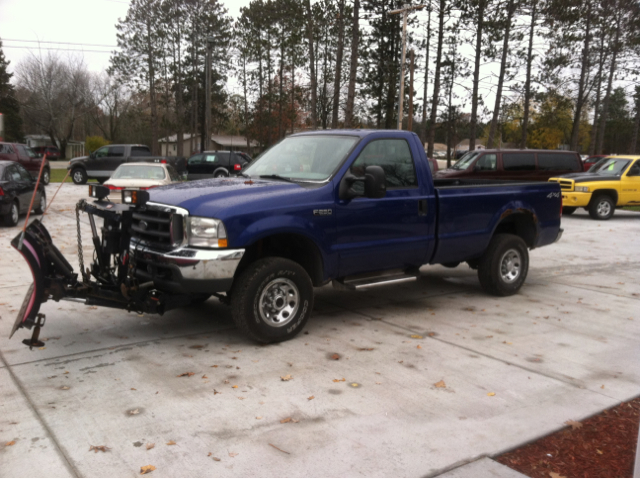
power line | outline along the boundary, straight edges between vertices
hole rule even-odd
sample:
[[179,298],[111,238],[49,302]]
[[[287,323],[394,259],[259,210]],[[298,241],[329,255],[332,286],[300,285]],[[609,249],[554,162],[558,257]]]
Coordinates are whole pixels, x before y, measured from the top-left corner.
[[[43,50],[63,51],[76,52],[81,52],[85,53],[87,52],[100,53],[104,53],[111,54],[111,51],[103,50],[96,50],[74,49],[62,49],[56,48],[40,47],[36,48]],[[15,48],[32,50],[35,47],[23,46],[19,46],[3,45],[3,48]]]
[[4,38],[3,41],[25,42],[32,43],[58,44],[71,45],[84,46],[105,47],[116,48],[117,45],[93,44],[76,43],[66,42],[49,41],[33,40],[9,39]]

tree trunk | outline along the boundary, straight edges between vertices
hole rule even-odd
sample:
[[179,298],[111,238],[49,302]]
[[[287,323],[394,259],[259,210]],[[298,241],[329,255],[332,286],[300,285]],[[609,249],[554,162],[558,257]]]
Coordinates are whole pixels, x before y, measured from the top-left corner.
[[149,73],[149,85],[151,124],[151,149],[152,155],[158,155],[158,141],[159,137],[158,132],[158,123],[157,106],[155,82],[155,69],[153,52],[153,48],[151,44],[151,29],[152,27],[148,19],[147,24],[146,40],[147,38],[147,57]]
[[576,104],[573,121],[570,148],[573,152],[578,150],[580,122],[583,107],[586,102],[588,95],[585,94],[586,86],[586,78],[588,74],[590,66],[589,57],[590,59],[590,38],[591,16],[591,2],[589,2],[587,7],[585,36],[582,53],[582,61],[581,72],[578,87],[578,92],[576,100]]
[[500,112],[504,79],[506,68],[506,63],[508,54],[510,34],[513,15],[515,11],[515,0],[509,0],[507,7],[507,15],[504,36],[500,70],[493,114],[487,144],[487,148],[493,148],[494,140],[496,134]]
[[476,34],[473,84],[472,99],[469,135],[469,151],[475,150],[477,122],[478,99],[479,79],[482,48],[482,35],[484,24],[484,14],[487,3],[488,0],[480,0],[478,6],[477,29]]
[[344,8],[345,0],[340,0],[339,3],[338,36],[338,40],[336,56],[336,63],[334,84],[333,101],[332,123],[331,126],[333,130],[338,128],[339,109],[340,89],[344,44],[344,32],[345,28],[344,21]]
[[314,37],[314,29],[313,18],[311,8],[310,0],[306,0],[307,24],[307,34],[309,50],[310,78],[311,100],[311,127],[313,130],[317,129],[317,78],[315,66]]
[[522,127],[521,148],[526,148],[528,123],[529,119],[529,114],[531,95],[531,72],[533,56],[532,52],[533,50],[533,42],[536,17],[537,0],[532,0],[531,22],[530,27],[530,32],[527,56],[527,69],[525,87],[525,96]]
[[633,155],[636,153],[637,143],[640,127],[640,86],[636,86],[636,91],[635,98],[636,96],[635,114],[636,112],[635,118],[632,136],[629,150],[629,154]]
[[440,84],[441,62],[444,31],[444,18],[445,14],[446,0],[440,0],[439,15],[438,42],[437,47],[436,64],[434,80],[434,85],[431,110],[428,138],[428,145],[427,158],[433,158],[434,144],[437,113]]
[[426,42],[425,57],[426,57],[425,62],[424,90],[423,95],[422,121],[421,122],[421,138],[423,145],[426,140],[426,122],[427,102],[428,84],[429,62],[430,39],[431,33],[431,1],[429,1],[428,7],[427,38]]
[[613,78],[615,74],[617,56],[619,49],[619,42],[621,26],[621,18],[622,12],[617,12],[616,31],[613,46],[613,54],[611,60],[608,81],[607,90],[604,98],[598,134],[598,143],[596,149],[596,154],[602,154],[603,148],[604,138],[611,94]]
[[604,64],[604,35],[602,34],[600,43],[599,64],[597,76],[597,82],[596,99],[594,107],[594,114],[593,125],[591,131],[588,153],[589,156],[594,155],[596,150],[597,133],[598,127],[598,122],[600,111],[601,92],[602,84],[602,76]]
[[352,37],[351,46],[351,55],[349,81],[344,128],[353,128],[353,119],[355,95],[355,89],[357,73],[358,59],[359,33],[359,10],[360,4],[359,0],[354,0],[353,13]]
[[391,20],[392,24],[390,44],[390,55],[393,67],[390,67],[386,102],[385,125],[385,129],[390,129],[395,126],[394,117],[396,92],[399,90],[397,81],[399,78],[399,74],[396,69],[396,65],[398,65],[397,30],[398,21],[394,19],[395,20]]

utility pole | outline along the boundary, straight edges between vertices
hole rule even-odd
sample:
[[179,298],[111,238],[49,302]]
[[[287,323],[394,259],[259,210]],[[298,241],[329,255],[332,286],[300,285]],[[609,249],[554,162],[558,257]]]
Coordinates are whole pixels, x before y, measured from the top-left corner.
[[398,116],[398,130],[402,129],[403,106],[404,92],[404,74],[406,55],[406,38],[407,16],[409,11],[418,10],[422,9],[426,5],[418,5],[412,6],[406,5],[401,9],[390,11],[389,14],[403,14],[403,40],[402,61],[401,65],[400,88],[400,92]]
[[212,46],[215,41],[215,37],[207,37],[207,51],[205,73],[205,93],[206,97],[205,101],[204,138],[204,150],[210,150],[211,130],[210,132],[211,124],[211,70],[212,64],[211,58],[212,50]]
[[413,119],[413,100],[414,68],[414,51],[413,48],[410,52],[410,75],[409,108],[408,127],[408,131],[412,131],[413,125],[412,127]]

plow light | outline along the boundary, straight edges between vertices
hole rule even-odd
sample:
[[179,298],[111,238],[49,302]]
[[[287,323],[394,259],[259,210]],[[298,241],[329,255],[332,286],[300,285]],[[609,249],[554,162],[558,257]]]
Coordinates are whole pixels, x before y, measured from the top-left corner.
[[110,191],[111,190],[107,187],[100,185],[89,185],[89,197],[96,198],[99,200],[101,200],[105,198],[109,195]]
[[148,191],[140,190],[122,190],[122,203],[125,204],[138,205],[142,205],[146,204],[149,199],[149,195]]

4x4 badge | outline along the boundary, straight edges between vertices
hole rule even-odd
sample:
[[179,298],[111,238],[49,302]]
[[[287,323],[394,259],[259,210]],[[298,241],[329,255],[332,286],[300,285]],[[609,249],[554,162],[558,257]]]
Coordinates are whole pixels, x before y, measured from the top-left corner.
[[332,215],[332,209],[316,209],[314,210],[313,211],[313,215],[316,216],[323,216]]

